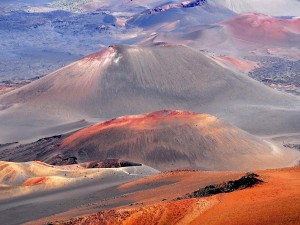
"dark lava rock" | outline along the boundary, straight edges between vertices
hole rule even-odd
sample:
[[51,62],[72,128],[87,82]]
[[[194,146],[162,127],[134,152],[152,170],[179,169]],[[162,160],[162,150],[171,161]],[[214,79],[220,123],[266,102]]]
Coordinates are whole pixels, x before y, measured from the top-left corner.
[[116,168],[123,167],[138,166],[142,166],[142,164],[138,163],[130,162],[122,160],[116,159],[106,159],[104,160],[100,160],[91,162],[83,163],[81,165],[87,168]]
[[284,144],[283,146],[287,148],[290,148],[300,151],[300,144]]
[[246,175],[237,180],[225,182],[225,183],[217,185],[210,185],[186,195],[185,196],[176,198],[176,200],[186,199],[191,198],[205,197],[210,196],[221,193],[227,193],[248,188],[263,182],[262,180],[258,179],[259,175],[252,173],[247,173]]
[[77,161],[77,157],[68,157],[64,158],[59,155],[56,158],[54,163],[51,164],[54,165],[70,165],[79,163]]

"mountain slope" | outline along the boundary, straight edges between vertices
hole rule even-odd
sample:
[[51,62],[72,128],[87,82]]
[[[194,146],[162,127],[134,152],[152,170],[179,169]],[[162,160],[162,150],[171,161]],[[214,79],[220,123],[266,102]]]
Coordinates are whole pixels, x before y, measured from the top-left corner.
[[[137,193],[133,193],[130,197],[135,200],[131,207],[127,205],[109,210],[94,212],[90,215],[83,215],[82,212],[80,217],[69,219],[73,216],[67,214],[63,214],[59,217],[53,216],[50,221],[63,220],[59,222],[54,222],[55,225],[86,224],[100,224],[104,223],[121,225],[154,224],[196,224],[211,225],[234,224],[252,225],[275,224],[282,224],[295,225],[299,224],[300,198],[298,194],[300,169],[296,168],[290,168],[262,171],[255,171],[259,175],[259,179],[264,179],[262,183],[246,189],[223,194],[214,195],[209,197],[204,197],[181,200],[171,200],[178,196],[178,193],[188,193],[192,189],[196,190],[207,185],[218,184],[230,179],[227,174],[223,174],[223,179],[216,180],[216,177],[222,175],[219,173],[209,173],[186,171],[180,171],[156,175],[145,179],[136,181],[123,185],[124,189],[134,185],[145,185],[151,183],[159,183],[166,180],[174,180],[175,184],[173,183]],[[230,176],[238,177],[237,173]]]
[[142,28],[148,31],[157,32],[171,30],[176,30],[181,29],[187,27],[198,25],[211,24],[219,22],[229,18],[235,15],[235,13],[223,7],[220,7],[217,5],[206,4],[193,7],[183,7],[184,2],[177,4],[171,4],[163,5],[159,7],[144,12],[136,15],[126,22],[128,27],[136,27]]
[[233,11],[237,13],[241,13],[254,12],[261,13],[273,16],[299,16],[300,6],[300,2],[297,0],[242,0],[244,1],[238,0],[211,0],[214,2]]
[[258,133],[299,132],[299,127],[296,122],[300,119],[299,98],[275,91],[241,74],[235,73],[221,66],[198,51],[182,46],[156,45],[158,46],[142,47],[114,46],[84,58],[21,88],[0,96],[0,128],[4,128],[0,136],[3,143],[35,137],[39,135],[48,136],[55,134],[58,126],[62,132],[62,124],[77,123],[83,119],[90,121],[108,119],[118,116],[155,111],[165,108],[172,109],[183,109],[216,115],[245,130]]
[[74,187],[86,184],[91,184],[91,179],[99,179],[103,183],[115,185],[111,180],[112,178],[121,182],[126,182],[131,179],[129,174],[134,174],[138,177],[142,177],[152,175],[159,172],[158,171],[144,165],[136,166],[129,166],[117,168],[99,168],[95,167],[92,169],[87,167],[88,163],[82,164],[63,166],[53,166],[37,161],[20,163],[0,161],[0,201],[13,197],[22,196],[58,189],[63,189],[67,187]]
[[152,40],[152,42],[173,42],[186,43],[190,46],[200,49],[209,49],[220,54],[237,55],[251,55],[252,51],[259,51],[266,54],[270,48],[276,48],[285,49],[286,53],[294,49],[299,51],[300,39],[300,18],[295,18],[291,19],[285,18],[277,18],[255,13],[245,13],[212,25],[207,25],[203,26],[199,25],[191,27],[187,27],[179,32],[162,32],[161,34],[157,34]]
[[[267,16],[260,14],[249,13],[247,14],[243,14],[228,20],[221,23],[225,28],[229,34],[238,40],[249,42],[263,45],[272,46],[280,46],[284,47],[299,46],[300,42],[299,40],[300,32],[300,18],[288,19],[281,19]],[[247,30],[242,28],[247,27]]]
[[110,158],[118,158],[126,160],[131,160],[143,163],[160,170],[167,170],[187,168],[191,169],[214,170],[253,170],[251,169],[278,167],[292,165],[296,161],[297,153],[289,155],[289,152],[282,152],[279,148],[274,147],[263,141],[243,131],[212,116],[204,114],[197,114],[186,111],[171,111],[165,110],[147,114],[134,116],[126,116],[118,118],[83,129],[62,140],[58,148],[51,152],[50,156],[45,161],[51,164],[60,164],[62,159],[75,158],[79,163],[96,159],[99,160]]

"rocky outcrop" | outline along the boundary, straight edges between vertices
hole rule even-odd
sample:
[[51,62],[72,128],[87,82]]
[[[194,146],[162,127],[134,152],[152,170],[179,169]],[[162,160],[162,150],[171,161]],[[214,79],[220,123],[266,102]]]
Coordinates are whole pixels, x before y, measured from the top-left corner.
[[222,193],[227,193],[248,188],[263,182],[263,181],[257,178],[260,176],[254,173],[247,173],[246,175],[237,180],[229,181],[222,184],[216,184],[207,186],[184,196],[176,198],[176,200],[186,199],[190,198],[194,198],[205,197],[214,195]]

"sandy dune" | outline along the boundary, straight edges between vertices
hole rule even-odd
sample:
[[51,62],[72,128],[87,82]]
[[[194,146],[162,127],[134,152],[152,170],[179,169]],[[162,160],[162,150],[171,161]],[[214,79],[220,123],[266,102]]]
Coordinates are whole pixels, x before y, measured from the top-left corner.
[[[180,224],[250,224],[297,224],[299,220],[300,201],[298,192],[299,186],[299,167],[291,168],[260,171],[255,171],[264,182],[253,187],[222,194],[213,195],[209,197],[195,198],[174,201],[175,198],[203,187],[213,184],[219,184],[231,180],[235,180],[243,176],[243,172],[235,173],[205,172],[195,171],[176,171],[163,173],[135,181],[119,186],[119,191],[127,191],[132,193],[119,199],[112,199],[96,203],[94,206],[85,206],[33,222],[26,223],[29,224],[38,224],[51,221],[55,224],[149,224],[157,223]],[[104,204],[112,205],[116,202],[126,201],[127,198],[131,200],[130,206],[126,205],[111,210],[101,211],[96,207]],[[61,221],[72,217],[72,221],[60,222],[53,222],[58,220]],[[75,215],[85,215],[78,218],[74,218]],[[94,212],[100,212],[92,215],[86,215]]]
[[38,161],[19,163],[0,161],[0,201],[6,199],[11,199],[16,197],[29,195],[66,188],[72,188],[88,184],[92,185],[95,180],[102,180],[102,184],[106,186],[110,184],[110,180],[114,180],[120,182],[124,181],[125,183],[129,179],[136,179],[139,177],[148,176],[157,173],[158,171],[146,166],[135,166],[115,168],[86,168],[87,164],[80,164],[64,166],[52,166]]
[[[0,113],[1,143],[33,139],[57,134],[54,128],[60,126],[62,132],[62,124],[68,124],[85,119],[90,122],[108,119],[123,115],[144,113],[164,109],[183,109],[216,115],[238,127],[257,134],[263,134],[299,132],[299,127],[296,122],[300,118],[299,105],[299,98],[275,91],[241,74],[233,72],[221,66],[201,53],[188,47],[180,46],[159,46],[145,47],[114,46],[84,58],[21,88],[0,96],[1,109]],[[64,132],[69,131],[66,127]]]

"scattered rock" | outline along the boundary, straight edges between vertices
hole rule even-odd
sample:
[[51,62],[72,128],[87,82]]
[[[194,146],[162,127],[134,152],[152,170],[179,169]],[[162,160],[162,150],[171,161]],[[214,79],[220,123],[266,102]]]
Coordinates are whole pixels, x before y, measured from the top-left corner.
[[207,186],[198,190],[193,192],[194,193],[187,194],[181,197],[178,197],[174,200],[179,200],[183,199],[194,198],[205,197],[215,195],[221,193],[227,193],[248,188],[263,182],[262,180],[258,179],[259,175],[252,173],[247,173],[246,175],[237,180],[225,182],[225,183],[217,185],[217,184]]
[[118,168],[123,167],[138,166],[142,166],[142,164],[138,163],[131,162],[118,159],[107,159],[103,160],[99,160],[85,163],[83,163],[80,165],[86,168]]
[[299,151],[300,151],[300,144],[284,144],[283,146],[287,148],[290,148],[295,149]]
[[62,156],[58,155],[55,160],[53,164],[52,162],[52,165],[68,165],[77,164],[77,157],[74,156],[68,157],[63,158]]

